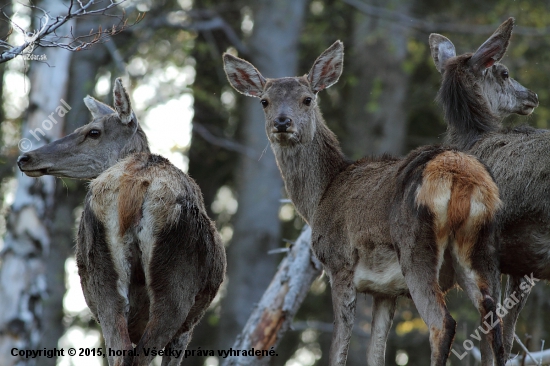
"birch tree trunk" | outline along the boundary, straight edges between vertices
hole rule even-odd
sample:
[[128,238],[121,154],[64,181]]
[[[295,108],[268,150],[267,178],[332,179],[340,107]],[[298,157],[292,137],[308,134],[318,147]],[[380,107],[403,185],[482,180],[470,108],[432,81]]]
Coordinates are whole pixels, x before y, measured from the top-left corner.
[[[242,156],[237,173],[237,197],[239,206],[234,223],[234,234],[228,249],[228,285],[226,298],[222,301],[221,332],[221,349],[228,348],[240,329],[242,329],[252,309],[252,305],[259,300],[275,271],[276,266],[275,257],[267,254],[268,250],[280,245],[280,225],[278,214],[282,189],[282,181],[265,133],[265,117],[257,99],[246,98],[243,105],[242,128],[243,143],[252,150],[257,158]],[[298,41],[303,20],[306,0],[289,0],[275,1],[262,0],[250,2],[253,13],[254,26],[250,40],[250,60],[268,78],[297,75],[298,55]]]
[[[42,321],[43,329],[39,348],[51,349],[57,347],[59,339],[65,332],[63,321],[64,314],[63,299],[66,291],[65,280],[65,263],[67,258],[72,255],[76,236],[75,229],[75,208],[83,203],[87,185],[84,181],[72,180],[65,186],[61,184],[56,186],[54,197],[56,204],[51,231],[52,245],[50,249],[50,255],[45,258],[45,264],[47,268],[46,279],[48,290],[48,297],[44,304]],[[83,98],[87,95],[93,95],[99,68],[104,65],[110,60],[106,47],[102,43],[94,46],[93,51],[78,52],[73,54],[70,62],[68,88],[66,101],[72,108],[61,132],[63,136],[88,123],[90,119],[90,114],[83,102]],[[99,21],[106,20],[102,27],[107,28],[109,18],[88,17],[76,20],[76,34],[84,34],[93,28],[97,28]],[[57,362],[57,357],[50,358],[42,357],[37,360],[37,366],[55,366]]]
[[[12,348],[23,349],[36,349],[42,335],[43,300],[48,296],[45,273],[45,258],[49,255],[51,244],[51,218],[54,202],[55,178],[49,176],[38,179],[31,178],[18,173],[15,199],[7,218],[7,232],[0,256],[0,322],[0,365],[33,365],[35,360],[10,355]],[[33,149],[60,137],[63,125],[63,116],[69,109],[61,101],[66,95],[69,74],[70,52],[57,48],[48,48],[35,51],[46,55],[47,63],[32,61],[30,75],[31,85],[28,114],[23,126],[23,139],[19,146],[23,151]],[[53,0],[44,0],[38,5],[54,15],[65,13],[67,9],[64,3]],[[60,32],[69,32],[74,22],[70,21]]]

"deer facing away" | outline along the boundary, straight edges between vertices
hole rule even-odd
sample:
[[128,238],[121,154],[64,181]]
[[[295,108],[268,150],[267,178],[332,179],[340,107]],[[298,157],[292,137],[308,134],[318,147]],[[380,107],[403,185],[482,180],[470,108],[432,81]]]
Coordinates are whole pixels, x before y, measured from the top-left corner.
[[[212,221],[207,216],[200,189],[193,180],[163,157],[149,153],[147,140],[130,105],[130,99],[118,78],[113,89],[115,110],[91,97],[84,98],[93,118],[91,122],[65,137],[19,157],[18,164],[23,172],[32,177],[46,175],[93,180],[87,195],[78,233],[76,252],[78,271],[86,301],[96,319],[101,325],[107,348],[116,351],[126,351],[126,356],[109,356],[109,365],[148,365],[154,356],[147,356],[145,350],[169,348],[176,352],[183,352],[187,347],[193,328],[202,317],[216,294],[224,277],[226,261],[224,247]],[[164,355],[162,365],[179,365],[183,357]],[[133,344],[137,345],[134,351],[138,356],[128,356]]]
[[514,338],[515,325],[519,314],[525,303],[528,295],[521,288],[523,275],[528,275],[540,279],[550,280],[550,199],[548,195],[548,177],[550,173],[550,131],[537,129],[526,126],[509,129],[502,126],[502,119],[512,113],[528,115],[538,106],[538,96],[510,77],[508,69],[499,62],[506,52],[514,23],[513,18],[508,18],[475,52],[456,55],[455,47],[449,39],[439,34],[431,34],[429,40],[432,56],[437,69],[443,76],[438,98],[443,107],[448,128],[447,141],[483,160],[489,167],[499,188],[504,207],[497,217],[501,246],[499,262],[502,272],[510,275],[505,298],[509,298],[515,292],[520,301],[504,317],[504,344],[506,356],[510,353]]
[[[494,311],[499,292],[499,276],[493,220],[500,203],[497,187],[483,164],[473,157],[450,148],[430,147],[419,148],[403,159],[386,157],[348,161],[342,153],[335,135],[326,126],[316,100],[316,93],[336,83],[343,69],[343,44],[339,40],[318,57],[307,76],[265,79],[252,64],[229,54],[224,54],[224,67],[230,83],[239,93],[260,98],[266,117],[266,131],[289,196],[298,211],[312,228],[312,248],[330,278],[334,315],[334,326],[329,361],[330,365],[345,365],[353,322],[357,292],[372,294],[374,299],[371,334],[367,357],[368,365],[384,365],[386,339],[391,326],[398,296],[411,296],[430,331],[431,365],[445,365],[455,333],[455,322],[447,310],[444,300],[444,291],[453,285],[456,278],[482,315]],[[489,334],[498,365],[504,365],[500,322]],[[442,266],[444,258],[453,264]]]

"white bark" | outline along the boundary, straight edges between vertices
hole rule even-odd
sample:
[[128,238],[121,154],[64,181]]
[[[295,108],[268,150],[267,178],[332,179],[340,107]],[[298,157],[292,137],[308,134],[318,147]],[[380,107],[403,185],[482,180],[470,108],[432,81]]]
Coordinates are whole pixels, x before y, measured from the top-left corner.
[[[42,301],[47,295],[44,262],[50,248],[50,217],[54,202],[53,198],[55,178],[49,176],[38,179],[30,178],[22,174],[17,174],[18,184],[14,202],[7,218],[7,232],[0,257],[0,366],[29,365],[34,363],[32,359],[19,358],[11,355],[12,348],[25,349],[36,349],[41,336],[41,327]],[[19,146],[28,151],[30,142],[33,149],[60,137],[64,119],[59,117],[56,108],[61,105],[60,100],[65,97],[68,79],[68,72],[71,52],[57,48],[44,49],[48,64],[32,60],[30,76],[31,86],[28,117],[23,126],[23,135],[27,140]],[[67,10],[63,3],[55,0],[45,0],[39,5],[53,14],[61,14]],[[65,25],[64,31],[68,31],[74,22],[70,21]],[[48,117],[52,114],[57,123],[53,123]],[[40,141],[29,132],[33,130]],[[38,129],[44,132],[44,137]]]
[[[321,265],[311,252],[311,229],[306,227],[291,248],[287,255],[280,264],[277,272],[261,299],[253,311],[244,328],[233,345],[231,349],[241,351],[245,350],[263,351],[271,351],[272,356],[276,354],[276,347],[291,324],[294,317],[307,294],[312,283],[322,272]],[[270,357],[230,356],[224,360],[223,366],[256,366],[269,364]]]

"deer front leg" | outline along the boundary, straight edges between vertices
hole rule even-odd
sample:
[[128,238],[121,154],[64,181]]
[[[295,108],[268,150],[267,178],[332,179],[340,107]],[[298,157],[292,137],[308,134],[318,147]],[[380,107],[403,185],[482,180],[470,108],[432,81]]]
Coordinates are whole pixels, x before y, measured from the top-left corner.
[[397,298],[375,295],[373,301],[371,335],[367,350],[367,364],[370,366],[381,366],[385,364],[385,350],[387,338],[392,325],[393,319],[395,312]]
[[355,316],[356,296],[356,290],[353,284],[353,272],[348,270],[343,269],[338,272],[330,275],[331,281],[331,292],[333,305],[334,321],[334,327],[332,335],[332,339],[329,357],[329,366],[341,366],[345,365]]

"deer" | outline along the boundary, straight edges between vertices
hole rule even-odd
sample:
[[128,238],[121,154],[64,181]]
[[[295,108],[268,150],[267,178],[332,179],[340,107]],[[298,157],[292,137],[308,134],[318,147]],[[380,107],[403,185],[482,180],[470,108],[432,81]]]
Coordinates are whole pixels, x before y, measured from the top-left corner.
[[[538,105],[538,95],[510,77],[508,68],[500,62],[507,51],[515,19],[509,18],[473,53],[458,55],[452,42],[441,34],[431,34],[429,38],[431,53],[436,69],[443,75],[437,99],[444,109],[444,118],[447,124],[446,143],[482,159],[492,173],[499,188],[504,207],[496,217],[501,246],[499,258],[501,272],[510,275],[504,297],[515,296],[519,301],[504,318],[503,334],[505,355],[509,355],[513,344],[517,319],[530,293],[522,290],[523,277],[550,280],[550,200],[547,194],[547,178],[550,168],[547,153],[550,148],[550,131],[526,126],[503,128],[502,119],[511,114],[530,115]],[[482,356],[491,357],[486,349]]]
[[[450,147],[427,146],[416,149],[402,159],[386,155],[351,161],[344,156],[336,136],[326,125],[317,102],[318,93],[336,83],[343,70],[343,43],[337,41],[317,58],[307,75],[299,77],[266,78],[249,62],[228,53],[223,54],[224,68],[229,82],[239,93],[259,99],[264,111],[266,133],[289,196],[298,212],[312,228],[312,251],[322,264],[330,280],[334,322],[329,359],[330,366],[345,365],[353,325],[357,292],[373,295],[372,326],[367,355],[368,366],[384,365],[386,340],[391,327],[398,297],[410,296],[428,327],[431,351],[431,365],[446,365],[457,325],[445,305],[444,293],[457,282],[463,287],[481,315],[494,314],[500,286],[494,221],[500,206],[498,188],[484,164],[474,156]],[[497,365],[504,365],[501,324],[498,319],[488,335]]]
[[151,154],[147,139],[131,106],[130,98],[119,77],[115,82],[113,91],[114,109],[88,95],[84,101],[92,116],[92,121],[64,137],[20,156],[17,163],[21,171],[32,178],[50,174],[57,177],[91,180],[79,226],[76,247],[76,259],[84,297],[95,319],[100,323],[105,340],[109,365],[148,365],[155,356],[154,351],[165,350],[162,365],[176,366],[180,364],[194,327],[201,319],[217,293],[225,274],[226,260],[224,247],[214,224],[207,215],[200,189],[193,179],[159,155]]

